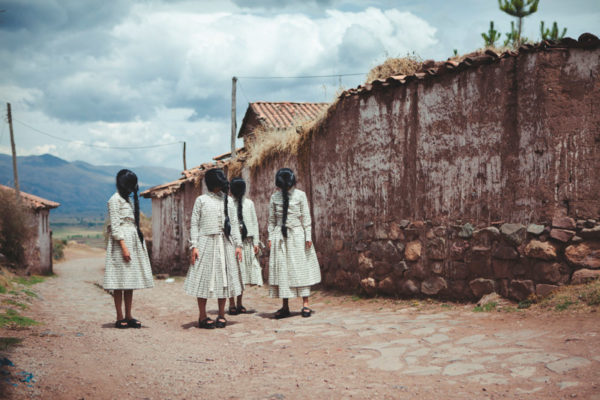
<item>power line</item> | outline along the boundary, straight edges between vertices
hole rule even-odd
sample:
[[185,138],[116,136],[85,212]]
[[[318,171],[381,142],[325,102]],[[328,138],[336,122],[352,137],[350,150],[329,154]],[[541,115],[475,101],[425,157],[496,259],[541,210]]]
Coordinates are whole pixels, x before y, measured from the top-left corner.
[[346,74],[341,74],[321,75],[299,76],[272,76],[268,77],[252,76],[237,76],[238,79],[247,79],[260,80],[283,79],[306,79],[327,78],[336,77],[353,76],[366,75],[366,73],[350,73]]
[[140,146],[119,146],[97,145],[89,143],[84,143],[80,141],[67,139],[45,132],[31,126],[13,117],[13,121],[17,122],[26,127],[38,133],[64,142],[78,144],[84,146],[95,148],[108,149],[118,149],[122,150],[133,149],[143,149],[161,147],[169,146],[182,143],[182,141],[161,144]]

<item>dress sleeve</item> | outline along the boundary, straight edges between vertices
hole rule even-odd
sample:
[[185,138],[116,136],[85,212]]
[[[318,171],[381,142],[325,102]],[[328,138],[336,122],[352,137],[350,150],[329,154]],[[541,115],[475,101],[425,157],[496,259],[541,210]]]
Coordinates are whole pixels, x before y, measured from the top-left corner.
[[235,246],[240,248],[242,245],[242,241],[240,231],[239,219],[238,219],[236,207],[234,205],[234,201],[231,197],[228,200],[228,212],[230,220],[231,228],[231,233],[230,235],[232,239]]
[[271,241],[273,233],[277,226],[276,225],[275,203],[272,196],[270,200],[269,207],[268,228],[268,240]]
[[202,204],[200,197],[198,197],[195,202],[194,205],[191,218],[190,249],[197,247],[199,236],[199,224],[201,216]]
[[108,202],[108,212],[110,224],[111,237],[117,241],[123,240],[124,238],[121,231],[121,225],[120,208],[118,198],[112,197]]
[[259,228],[256,211],[253,202],[250,202],[250,209],[249,207],[251,221],[252,231],[253,232],[249,232],[249,235],[251,235],[253,239],[253,245],[255,246],[259,245],[260,240],[259,235]]
[[308,204],[307,198],[304,192],[301,197],[300,208],[301,206],[302,223],[305,233],[305,241],[312,241],[311,234],[312,226],[312,222],[309,205]]

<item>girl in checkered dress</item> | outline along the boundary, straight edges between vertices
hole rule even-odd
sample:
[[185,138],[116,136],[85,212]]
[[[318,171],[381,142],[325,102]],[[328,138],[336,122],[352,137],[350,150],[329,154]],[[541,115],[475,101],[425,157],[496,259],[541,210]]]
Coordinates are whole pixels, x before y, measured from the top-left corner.
[[[257,217],[253,202],[245,196],[246,188],[246,182],[241,178],[235,178],[231,180],[230,189],[235,201],[242,240],[242,249],[243,255],[242,260],[239,265],[240,269],[240,277],[242,285],[257,285],[262,286],[263,283],[261,267],[257,257],[259,250],[259,234]],[[237,307],[234,296],[230,298],[230,304],[229,311],[230,315],[234,315],[247,312],[246,308],[242,304],[242,293],[237,298]]]
[[275,314],[275,319],[284,318],[290,316],[288,298],[303,297],[302,317],[309,317],[312,311],[309,307],[308,298],[311,286],[321,282],[320,269],[311,237],[311,216],[306,194],[295,187],[296,179],[292,170],[288,168],[281,168],[276,175],[276,186],[280,189],[272,195],[270,200],[268,228],[269,236],[268,246],[270,250],[269,267],[269,289],[271,297],[283,298],[283,306]]
[[[199,327],[208,329],[225,327],[227,322],[224,316],[225,305],[227,298],[238,296],[242,293],[242,288],[240,283],[238,262],[242,256],[242,244],[236,211],[227,194],[229,184],[222,169],[210,169],[205,176],[205,183],[210,193],[197,197],[194,205],[191,221],[191,264],[184,283],[184,289],[187,294],[197,297],[199,312]],[[219,311],[215,322],[206,315],[207,298],[217,298]]]
[[[133,289],[153,288],[153,279],[151,267],[143,235],[139,227],[139,218],[138,181],[137,177],[131,170],[122,169],[116,176],[117,191],[108,201],[109,237],[107,245],[104,281],[104,289],[113,291],[113,295],[117,318],[115,325],[118,328],[141,328],[141,323],[131,316]],[[123,297],[125,305],[125,316],[123,316],[122,308]],[[133,207],[129,198],[132,193],[134,201]]]

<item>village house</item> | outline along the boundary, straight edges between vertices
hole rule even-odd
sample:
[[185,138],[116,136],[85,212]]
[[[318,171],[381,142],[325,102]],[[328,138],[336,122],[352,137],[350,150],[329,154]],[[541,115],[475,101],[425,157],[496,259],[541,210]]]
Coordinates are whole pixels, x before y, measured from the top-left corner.
[[[52,274],[53,261],[52,254],[52,232],[49,225],[49,216],[50,210],[59,207],[59,203],[52,201],[27,193],[20,191],[20,195],[24,206],[31,212],[32,216],[33,234],[26,245],[25,249],[27,273],[34,274]],[[0,185],[0,190],[10,192],[14,195],[14,189],[8,186]]]

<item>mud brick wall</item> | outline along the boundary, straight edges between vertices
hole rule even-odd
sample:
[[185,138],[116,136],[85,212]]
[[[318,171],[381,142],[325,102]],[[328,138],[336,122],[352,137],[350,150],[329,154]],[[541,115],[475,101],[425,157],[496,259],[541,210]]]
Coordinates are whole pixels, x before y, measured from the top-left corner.
[[[526,51],[489,62],[459,64],[452,70],[438,69],[434,77],[423,74],[407,79],[376,82],[344,94],[298,157],[275,156],[264,166],[244,173],[250,182],[249,196],[255,201],[263,235],[266,239],[267,204],[274,185],[274,173],[281,166],[295,167],[309,197],[313,216],[313,236],[320,259],[325,285],[345,290],[392,295],[433,295],[454,298],[474,298],[492,289],[516,299],[580,278],[574,271],[600,269],[600,238],[585,230],[596,230],[600,212],[600,84],[600,49],[562,48]],[[570,223],[558,223],[564,217]]]

